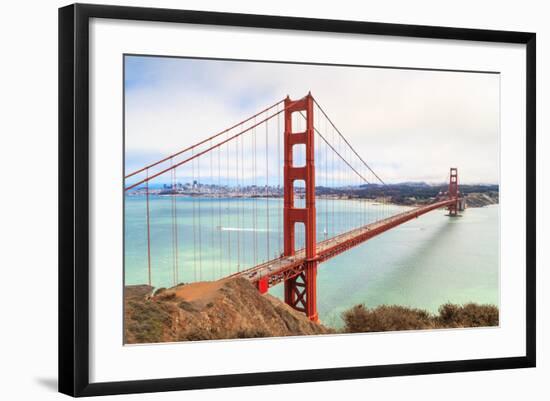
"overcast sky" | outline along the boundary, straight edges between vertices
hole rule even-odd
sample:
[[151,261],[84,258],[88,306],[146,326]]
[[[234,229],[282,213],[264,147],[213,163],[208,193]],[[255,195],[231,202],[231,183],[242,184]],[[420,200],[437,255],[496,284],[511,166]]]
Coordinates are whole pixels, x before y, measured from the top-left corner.
[[338,127],[363,157],[386,182],[421,181],[436,183],[442,182],[451,166],[458,167],[460,180],[464,183],[498,183],[499,169],[499,74],[493,74],[350,67],[299,65],[171,58],[125,56],[125,120],[126,168],[127,172],[199,141],[247,117],[285,97],[300,98],[310,91]]

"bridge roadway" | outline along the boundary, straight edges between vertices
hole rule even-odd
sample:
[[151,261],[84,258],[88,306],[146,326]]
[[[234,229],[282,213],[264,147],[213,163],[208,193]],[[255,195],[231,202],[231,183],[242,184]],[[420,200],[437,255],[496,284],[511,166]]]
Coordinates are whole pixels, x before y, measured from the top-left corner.
[[[323,262],[390,229],[429,212],[433,210],[447,206],[457,201],[456,199],[448,199],[412,209],[349,231],[317,243],[317,256],[313,259],[319,262]],[[295,255],[280,257],[234,274],[228,277],[243,277],[254,283],[256,283],[262,279],[266,280],[269,287],[296,276],[302,272],[305,266],[306,259],[305,254],[305,248],[295,251]]]

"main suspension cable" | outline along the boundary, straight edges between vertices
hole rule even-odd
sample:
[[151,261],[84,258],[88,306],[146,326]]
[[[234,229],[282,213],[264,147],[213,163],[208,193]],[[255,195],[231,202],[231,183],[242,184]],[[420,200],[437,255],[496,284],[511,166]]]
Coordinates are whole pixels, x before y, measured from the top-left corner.
[[319,109],[327,119],[331,125],[335,128],[336,132],[340,135],[345,142],[359,159],[373,174],[384,186],[386,184],[385,183],[364,160],[351,145],[336,126],[333,122],[328,116],[324,110],[319,104],[315,98],[313,100]]
[[166,157],[156,162],[152,163],[125,176],[124,179],[129,178],[135,175],[167,161],[171,159],[195,148],[224,134],[232,130],[238,126],[250,121],[254,118],[270,110],[284,102],[284,99],[283,99],[257,113],[254,115],[246,119],[241,121],[236,124],[213,135],[195,144],[177,152]]

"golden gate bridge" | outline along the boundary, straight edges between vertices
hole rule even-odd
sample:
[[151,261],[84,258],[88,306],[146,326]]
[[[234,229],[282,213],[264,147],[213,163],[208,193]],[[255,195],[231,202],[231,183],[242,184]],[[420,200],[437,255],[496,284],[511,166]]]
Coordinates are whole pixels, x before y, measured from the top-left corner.
[[[305,313],[311,320],[317,321],[317,270],[319,264],[399,225],[439,208],[448,208],[448,216],[457,216],[463,205],[459,190],[457,168],[450,168],[448,190],[439,194],[432,203],[403,211],[390,207],[387,196],[378,196],[374,202],[360,195],[372,187],[385,188],[386,184],[349,142],[311,93],[300,99],[292,100],[288,97],[219,132],[164,158],[125,175],[125,192],[145,195],[146,264],[148,285],[152,285],[155,263],[152,253],[155,218],[152,212],[151,197],[164,195],[170,198],[168,223],[163,222],[158,229],[169,231],[172,277],[174,285],[179,284],[181,272],[192,272],[193,281],[203,281],[203,261],[207,259],[211,265],[217,266],[214,279],[244,278],[254,283],[261,293],[280,283],[284,283],[284,300],[290,306]],[[192,221],[182,229],[178,198],[182,195],[192,200]],[[162,191],[152,191],[153,182],[162,183]],[[182,177],[190,182],[184,188],[179,181]],[[182,252],[186,245],[193,252]]]

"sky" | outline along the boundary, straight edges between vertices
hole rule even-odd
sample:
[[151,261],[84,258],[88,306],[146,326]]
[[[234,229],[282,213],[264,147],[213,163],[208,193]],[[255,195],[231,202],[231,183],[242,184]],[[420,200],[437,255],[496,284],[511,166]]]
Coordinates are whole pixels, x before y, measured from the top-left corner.
[[201,140],[263,109],[288,95],[294,99],[301,98],[310,91],[346,138],[386,183],[417,181],[441,184],[451,167],[458,167],[461,183],[499,183],[499,118],[500,78],[499,74],[311,65],[157,57],[125,56],[125,149],[126,173],[155,161]]

